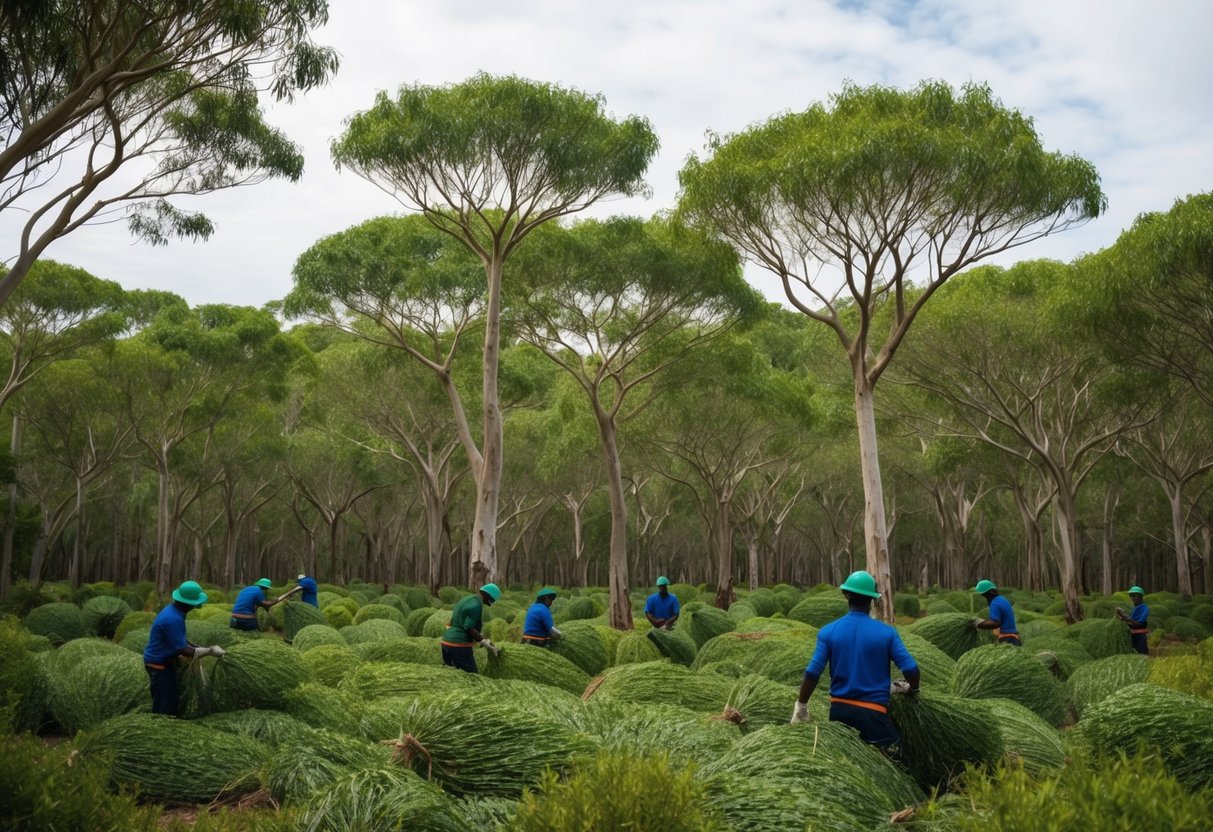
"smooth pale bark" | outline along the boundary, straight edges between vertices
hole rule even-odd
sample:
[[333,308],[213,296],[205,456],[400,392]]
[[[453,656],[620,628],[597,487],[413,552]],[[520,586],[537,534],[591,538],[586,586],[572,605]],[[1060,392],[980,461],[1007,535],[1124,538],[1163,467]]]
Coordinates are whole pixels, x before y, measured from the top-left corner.
[[1115,509],[1119,502],[1119,486],[1115,483],[1110,483],[1106,491],[1104,505],[1104,520],[1102,540],[1102,595],[1111,596],[1113,592],[1113,569],[1112,558],[1114,534],[1114,515]]
[[1182,483],[1170,483],[1160,482],[1166,492],[1171,512],[1173,539],[1177,571],[1177,580],[1178,592],[1185,601],[1190,599],[1193,593],[1193,586],[1188,551],[1186,524],[1186,513],[1184,503]]
[[867,571],[874,577],[881,596],[873,605],[879,617],[888,622],[894,622],[893,595],[894,591],[888,547],[888,534],[877,445],[877,437],[872,386],[868,383],[861,367],[855,367],[855,407],[865,501],[864,522]]
[[495,253],[488,265],[488,299],[486,310],[483,355],[483,462],[477,475],[476,498],[469,564],[469,586],[476,587],[497,577],[497,522],[503,465],[503,420],[500,408],[498,383],[502,271],[504,256]]
[[[3,549],[0,566],[0,600],[7,599],[11,589],[11,573],[12,567],[14,538],[18,500],[18,485],[15,480],[8,488],[8,497],[7,520],[3,540]],[[14,462],[20,452],[21,440],[21,424],[18,415],[14,412],[10,448]]]
[[[611,531],[608,561],[608,579],[610,594],[609,618],[611,627],[621,630],[632,630],[634,626],[629,595],[629,567],[627,553],[627,528],[628,516],[615,426],[609,414],[605,412],[597,398],[593,397],[592,402],[600,436],[600,443],[606,471],[611,514]],[[639,550],[641,536],[639,534],[637,545]]]
[[714,536],[717,553],[718,577],[715,605],[722,609],[727,609],[735,599],[733,569],[734,552],[731,519],[731,503],[732,495],[731,491],[718,497],[715,510]]
[[1061,480],[1065,478],[1059,476],[1058,490],[1054,500],[1055,515],[1060,547],[1059,556],[1059,569],[1067,623],[1074,623],[1083,619],[1083,612],[1079,598],[1082,587],[1082,579],[1079,561],[1080,544],[1077,525],[1077,509],[1075,495],[1072,488],[1062,486]]
[[157,548],[156,584],[158,593],[163,597],[168,589],[172,577],[173,555],[170,538],[169,474],[166,455],[163,451],[156,459],[158,478]]

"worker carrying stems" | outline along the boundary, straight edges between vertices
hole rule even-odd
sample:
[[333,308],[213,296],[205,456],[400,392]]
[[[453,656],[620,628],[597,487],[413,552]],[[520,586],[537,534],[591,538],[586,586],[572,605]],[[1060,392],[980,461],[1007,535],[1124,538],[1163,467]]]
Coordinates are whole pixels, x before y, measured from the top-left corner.
[[495,583],[484,584],[476,593],[467,595],[453,606],[448,627],[440,640],[443,664],[471,673],[477,673],[477,667],[472,652],[473,645],[478,644],[495,656],[500,649],[480,633],[483,623],[483,606],[490,606],[501,598],[501,591]]
[[212,655],[222,657],[225,651],[219,646],[196,646],[189,643],[186,636],[186,617],[189,611],[204,605],[208,597],[197,582],[188,579],[172,592],[172,602],[160,611],[151,626],[148,643],[144,651],[144,661],[149,677],[153,713],[176,716],[178,712],[178,691],[176,668],[178,657],[197,658]]
[[267,600],[266,594],[272,585],[268,578],[261,578],[254,584],[244,588],[238,594],[231,613],[230,628],[246,631],[254,631],[258,629],[257,612],[258,608],[268,610],[287,599],[294,592],[301,591],[301,587],[296,587],[292,592],[272,600]]
[[[850,609],[845,616],[826,625],[818,634],[815,650],[805,673],[791,723],[811,721],[807,703],[828,663],[830,674],[830,719],[855,728],[863,741],[883,750],[893,750],[900,743],[900,735],[888,715],[888,703],[892,693],[917,694],[920,682],[920,669],[894,628],[870,617],[871,602],[881,597],[872,575],[865,571],[856,571],[840,586]],[[895,684],[891,684],[890,662],[895,663],[906,679]]]
[[525,617],[522,638],[522,643],[545,648],[551,647],[554,639],[561,637],[562,633],[555,627],[553,618],[550,608],[557,594],[553,588],[543,588],[537,593],[535,601],[528,609]]
[[999,644],[1007,644],[1018,647],[1022,645],[1017,629],[1015,617],[1010,601],[1000,595],[994,583],[989,580],[980,580],[974,588],[975,592],[981,595],[987,600],[989,607],[989,618],[974,617],[970,624],[977,629],[993,629]]
[[304,574],[300,574],[297,580],[299,591],[301,591],[300,599],[302,602],[318,608],[318,586],[316,580],[311,576]]
[[1133,649],[1139,654],[1148,655],[1148,625],[1149,607],[1144,602],[1144,590],[1139,586],[1135,585],[1127,591],[1134,606],[1130,614],[1126,614],[1122,609],[1117,608],[1116,613],[1117,617],[1129,625],[1130,638]]
[[644,610],[645,617],[653,627],[671,630],[680,615],[680,604],[677,596],[669,592],[670,581],[664,575],[656,580],[657,591],[647,598]]

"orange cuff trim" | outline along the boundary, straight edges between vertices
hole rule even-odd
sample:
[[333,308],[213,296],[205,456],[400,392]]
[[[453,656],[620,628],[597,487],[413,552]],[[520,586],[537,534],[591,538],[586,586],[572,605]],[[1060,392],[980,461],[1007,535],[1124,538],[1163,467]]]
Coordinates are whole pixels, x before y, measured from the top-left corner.
[[838,697],[831,697],[829,701],[851,705],[887,714],[888,712],[887,706],[881,704]]

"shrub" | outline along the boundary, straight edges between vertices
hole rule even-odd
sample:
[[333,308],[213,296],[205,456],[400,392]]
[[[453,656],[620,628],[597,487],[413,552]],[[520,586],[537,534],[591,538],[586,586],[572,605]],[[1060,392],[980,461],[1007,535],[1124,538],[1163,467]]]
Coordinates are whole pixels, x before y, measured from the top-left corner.
[[417,637],[406,637],[387,640],[372,641],[356,644],[351,647],[354,654],[364,661],[377,662],[398,662],[442,666],[441,647],[437,640]]
[[1071,632],[1076,633],[1081,644],[1093,658],[1098,659],[1120,654],[1133,653],[1127,625],[1116,619],[1092,619],[1077,623],[1069,628]]
[[1021,649],[1034,656],[1059,679],[1063,681],[1068,679],[1083,665],[1093,660],[1091,656],[1077,639],[1070,638],[1059,632],[1054,634],[1036,637],[1026,642]]
[[757,608],[747,600],[743,599],[732,603],[728,610],[728,614],[736,622],[746,621],[750,619],[760,617]]
[[421,635],[430,638],[440,638],[449,626],[451,617],[451,610],[447,609],[435,610],[430,612],[423,626]]
[[[956,671],[957,662],[933,644],[922,637],[911,632],[902,632],[901,636],[905,646],[918,665],[922,684],[943,691],[950,691]],[[893,671],[900,677],[900,671]]]
[[82,615],[86,628],[91,634],[109,639],[113,638],[119,625],[125,617],[131,613],[131,607],[121,599],[110,596],[98,596],[86,602],[82,609]]
[[426,589],[414,587],[408,589],[404,592],[403,599],[408,608],[412,611],[416,611],[423,608],[431,608],[435,606],[435,600]]
[[304,724],[312,727],[330,729],[349,734],[356,734],[358,727],[358,715],[355,708],[334,689],[317,682],[306,682],[285,693],[285,709],[287,713]]
[[403,628],[405,623],[405,617],[401,610],[395,607],[380,603],[371,603],[359,609],[354,618],[354,624],[361,624],[366,621],[384,619],[396,623]]
[[373,618],[358,624],[343,628],[341,634],[348,644],[353,645],[361,643],[376,641],[383,641],[407,637],[407,632],[403,625],[391,620],[380,618]]
[[510,827],[513,832],[583,832],[587,830],[661,830],[665,832],[723,832],[726,828],[718,814],[709,809],[707,785],[698,778],[693,767],[673,766],[665,755],[646,756],[603,753],[581,765],[563,783],[552,771],[545,774],[534,792],[525,792]]
[[[386,746],[366,742],[357,738],[322,729],[316,730],[305,728],[294,736],[285,739],[262,772],[268,790],[276,800],[299,804],[323,791],[334,782],[350,776],[356,771],[384,769],[390,765],[392,755]],[[379,828],[358,826],[353,829],[366,829]]]
[[453,692],[467,689],[475,685],[482,684],[483,680],[474,675],[453,668],[391,663],[365,663],[356,668],[339,686],[340,690],[356,700],[369,700],[386,697],[417,696],[426,693]]
[[1166,629],[1171,634],[1184,641],[1197,642],[1209,637],[1209,629],[1193,619],[1181,616],[1174,616],[1167,621]]
[[896,593],[894,597],[894,608],[897,614],[908,616],[914,618],[918,616],[921,608],[920,600],[917,595],[906,593]]
[[285,703],[285,694],[292,688],[305,681],[308,675],[299,652],[274,639],[260,639],[233,646],[216,662],[211,685],[211,698],[213,709],[219,711],[258,708],[281,710]]
[[22,700],[27,697],[34,683],[35,661],[25,648],[26,632],[14,617],[5,617],[0,620],[0,713],[6,714],[15,713]]
[[147,710],[151,704],[147,676],[140,658],[118,647],[119,654],[115,655],[89,657],[71,664],[55,663],[49,673],[50,696],[49,701],[51,713],[62,728],[72,734],[95,726],[112,717],[140,709]]
[[331,604],[321,608],[329,625],[335,629],[339,629],[353,625],[353,614],[344,606],[335,604]]
[[309,626],[328,624],[328,618],[322,610],[309,604],[294,600],[289,600],[280,605],[283,609],[283,631],[288,642],[293,642],[301,631]]
[[1145,681],[1150,672],[1150,665],[1146,657],[1135,654],[1112,656],[1087,663],[1075,670],[1067,682],[1067,687],[1070,703],[1076,715],[1081,718],[1088,707],[1103,700],[1113,693],[1130,685]]
[[51,603],[36,607],[26,616],[25,625],[33,634],[46,636],[56,647],[73,639],[84,637],[89,634],[80,608],[71,603]]
[[958,660],[966,652],[984,644],[990,644],[994,640],[991,631],[975,629],[972,625],[973,615],[958,613],[948,614],[930,615],[917,621],[910,627],[909,632],[921,636],[936,646],[953,659]]
[[732,661],[752,672],[785,684],[799,685],[815,645],[815,631],[786,630],[784,631],[744,633],[740,632],[725,633],[709,641],[697,655],[693,667],[698,668],[717,661]]
[[848,604],[845,598],[839,593],[830,593],[806,597],[787,614],[789,618],[805,623],[818,628],[845,615],[848,610]]
[[890,716],[902,736],[901,753],[906,766],[919,785],[927,790],[947,785],[950,779],[962,771],[965,763],[983,765],[994,764],[1005,751],[1001,736],[988,705],[980,700],[969,700],[924,689],[917,696],[893,696],[890,702]]
[[937,600],[929,603],[926,608],[926,615],[935,615],[947,613],[956,613],[960,610],[943,600]]
[[1149,681],[1155,684],[1189,694],[1213,700],[1213,639],[1207,639],[1200,644],[1196,655],[1168,657],[1153,660],[1150,665]]
[[439,589],[438,593],[438,597],[442,604],[452,606],[471,591],[464,588],[447,586]]
[[1065,699],[1062,687],[1048,670],[1031,655],[1024,653],[1021,648],[1004,645],[988,645],[965,653],[956,663],[953,692],[962,697],[976,699],[1005,698],[1021,704],[1053,726],[1060,726],[1066,715]]
[[18,581],[11,586],[9,596],[0,605],[0,615],[6,616],[11,615],[24,619],[36,607],[55,602],[55,598],[41,589],[25,581]]
[[299,630],[292,639],[292,647],[301,652],[306,652],[322,645],[336,645],[344,647],[349,646],[346,640],[339,631],[327,624],[311,624]]
[[113,634],[112,639],[117,643],[122,643],[130,632],[147,629],[150,633],[150,628],[155,619],[156,613],[141,611],[134,611],[123,618]]
[[343,644],[321,644],[302,653],[302,661],[311,679],[331,687],[337,687],[362,661],[350,648]]

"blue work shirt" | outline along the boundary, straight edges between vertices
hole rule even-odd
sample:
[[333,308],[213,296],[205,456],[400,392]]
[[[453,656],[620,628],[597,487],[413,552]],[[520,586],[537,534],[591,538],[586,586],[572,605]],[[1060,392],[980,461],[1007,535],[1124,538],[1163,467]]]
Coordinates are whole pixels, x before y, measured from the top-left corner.
[[664,599],[658,591],[647,598],[644,610],[645,615],[651,615],[660,620],[667,620],[672,617],[680,614],[680,605],[676,596],[670,592]]
[[891,677],[889,666],[891,661],[905,674],[917,668],[917,663],[907,650],[898,633],[894,628],[859,611],[850,611],[847,615],[828,624],[818,632],[815,650],[805,674],[819,680],[828,662],[831,676],[830,695],[835,697],[887,705],[889,701]]
[[301,598],[302,602],[318,608],[318,589],[316,581],[310,577],[305,577],[298,580],[298,585],[302,587]]
[[171,603],[159,612],[150,628],[149,639],[143,655],[145,664],[160,664],[169,665],[188,645],[186,633],[186,613],[179,609],[175,603]]
[[523,634],[538,638],[551,638],[551,630],[554,625],[553,617],[549,607],[541,602],[536,601],[529,607],[525,616]]
[[251,585],[240,591],[233,606],[232,614],[255,615],[259,606],[265,597],[262,587],[255,585]]
[[994,596],[989,605],[989,619],[997,623],[1000,635],[1018,635],[1015,617],[1010,602],[1001,596]]
[[1148,629],[1148,623],[1149,607],[1144,602],[1133,606],[1130,616],[1134,626],[1131,629]]

